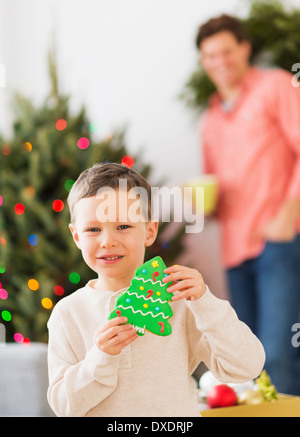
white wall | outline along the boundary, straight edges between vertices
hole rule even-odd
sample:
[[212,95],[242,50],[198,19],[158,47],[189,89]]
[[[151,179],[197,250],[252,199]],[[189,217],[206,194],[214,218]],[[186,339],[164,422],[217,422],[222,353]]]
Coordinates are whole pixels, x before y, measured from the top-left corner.
[[195,34],[200,23],[212,16],[224,12],[244,14],[246,3],[239,0],[212,0],[208,2],[197,0],[12,0],[1,0],[0,5],[1,22],[0,60],[6,67],[6,89],[0,89],[1,131],[8,131],[11,119],[9,102],[13,91],[17,90],[30,97],[37,102],[42,101],[49,88],[47,72],[47,52],[55,36],[58,53],[58,68],[63,91],[72,95],[72,107],[75,111],[82,102],[86,105],[90,119],[98,125],[97,139],[105,136],[116,128],[127,126],[127,141],[130,152],[134,153],[142,148],[144,152],[144,160],[152,165],[154,179],[164,177],[168,183],[178,185],[201,170],[201,161],[194,117],[178,98],[184,84],[197,62],[197,51],[194,44]]
[[[144,161],[152,164],[154,179],[164,177],[168,183],[176,185],[197,174],[201,169],[201,159],[194,115],[179,101],[178,96],[185,82],[195,67],[198,55],[194,42],[198,26],[212,16],[225,12],[245,16],[248,10],[248,1],[241,0],[139,0],[0,0],[0,63],[4,64],[6,71],[6,88],[0,88],[0,132],[8,132],[11,121],[10,102],[12,91],[17,90],[37,101],[42,101],[49,88],[47,72],[47,52],[55,36],[58,53],[58,68],[63,91],[71,94],[74,111],[82,102],[86,105],[90,119],[98,125],[98,138],[105,136],[116,128],[127,126],[127,140],[130,153],[144,149]],[[300,6],[300,0],[286,0],[287,4]]]

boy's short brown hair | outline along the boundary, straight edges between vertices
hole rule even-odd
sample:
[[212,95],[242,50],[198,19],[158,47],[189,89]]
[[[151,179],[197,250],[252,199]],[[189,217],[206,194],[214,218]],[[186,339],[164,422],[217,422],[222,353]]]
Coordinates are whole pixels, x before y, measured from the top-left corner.
[[238,42],[241,42],[248,39],[245,29],[241,21],[237,18],[226,14],[223,14],[219,16],[211,19],[202,25],[200,27],[197,34],[196,39],[196,45],[199,50],[201,44],[203,40],[217,33],[222,31],[226,31],[230,32],[234,35]]
[[124,165],[116,163],[98,163],[83,171],[73,185],[67,199],[69,207],[71,219],[73,223],[75,218],[74,213],[74,209],[77,202],[81,199],[96,196],[99,189],[106,187],[115,189],[119,189],[119,180],[122,179],[127,181],[127,189],[129,190],[135,187],[140,187],[145,189],[147,193],[148,205],[148,220],[151,216],[151,187],[144,177],[136,171]]

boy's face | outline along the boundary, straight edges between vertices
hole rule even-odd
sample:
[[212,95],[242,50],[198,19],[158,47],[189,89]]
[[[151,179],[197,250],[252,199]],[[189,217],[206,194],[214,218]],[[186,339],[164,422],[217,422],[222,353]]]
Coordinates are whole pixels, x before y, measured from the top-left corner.
[[158,226],[157,222],[146,222],[141,219],[136,222],[136,216],[130,218],[130,211],[137,200],[129,199],[127,193],[114,190],[115,195],[108,203],[109,196],[103,198],[92,197],[81,199],[75,206],[75,223],[70,224],[70,229],[76,244],[82,252],[83,257],[87,265],[98,274],[98,288],[103,288],[114,291],[129,285],[135,271],[144,261],[145,247],[152,245],[157,235]]

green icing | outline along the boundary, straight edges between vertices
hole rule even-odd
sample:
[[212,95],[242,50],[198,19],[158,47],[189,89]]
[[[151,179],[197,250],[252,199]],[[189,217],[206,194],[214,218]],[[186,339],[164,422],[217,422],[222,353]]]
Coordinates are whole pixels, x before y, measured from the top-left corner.
[[165,276],[164,270],[166,266],[160,256],[157,256],[146,262],[136,270],[134,276],[128,289],[116,298],[116,304],[114,309],[110,314],[108,318],[110,320],[120,315],[128,318],[128,323],[131,323],[137,330],[138,335],[144,335],[146,329],[155,334],[162,336],[171,335],[172,329],[168,319],[174,314],[168,302],[172,299],[172,293],[167,293],[167,288],[171,283],[162,284],[162,280]]

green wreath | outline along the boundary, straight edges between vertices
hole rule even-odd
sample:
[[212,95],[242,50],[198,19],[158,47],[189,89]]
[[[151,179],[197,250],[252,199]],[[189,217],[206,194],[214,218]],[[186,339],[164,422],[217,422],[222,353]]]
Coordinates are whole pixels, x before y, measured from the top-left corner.
[[[250,61],[253,64],[258,64],[268,66],[276,66],[291,72],[293,64],[300,62],[300,9],[291,8],[287,10],[280,1],[275,0],[250,0],[250,7],[249,16],[245,19],[241,19],[244,25],[252,45],[252,55]],[[184,87],[183,91],[180,96],[187,106],[199,112],[203,111],[206,108],[209,96],[215,91],[215,87],[199,64],[197,68],[191,75]]]

